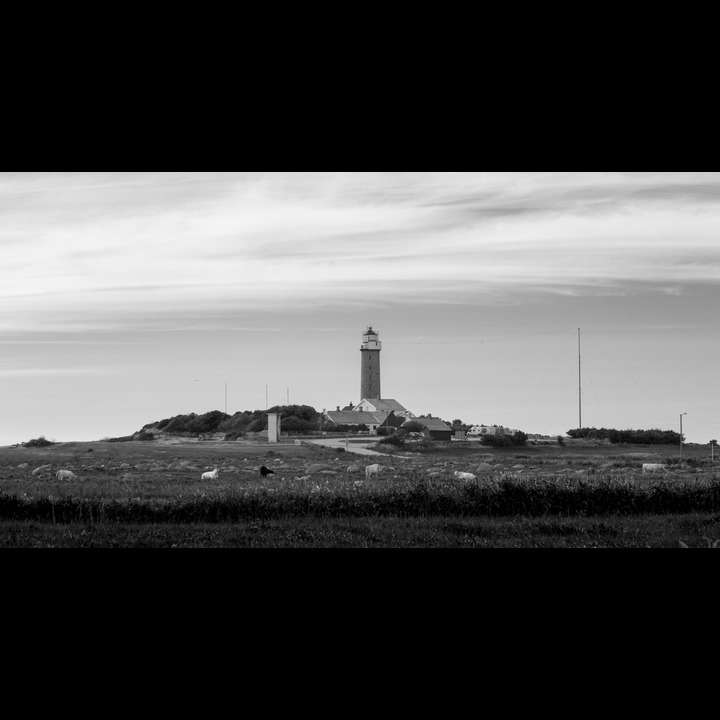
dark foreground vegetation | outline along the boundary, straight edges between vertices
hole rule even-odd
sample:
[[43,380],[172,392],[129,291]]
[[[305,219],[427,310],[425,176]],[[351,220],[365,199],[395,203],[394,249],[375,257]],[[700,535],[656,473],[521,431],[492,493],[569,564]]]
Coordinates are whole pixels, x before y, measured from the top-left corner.
[[651,515],[699,513],[720,513],[720,481],[662,481],[643,487],[611,480],[527,479],[506,477],[499,480],[464,483],[409,478],[382,484],[378,480],[368,484],[323,480],[300,483],[291,482],[284,488],[227,489],[212,493],[198,492],[187,497],[108,499],[72,497],[31,497],[15,494],[0,493],[0,520],[61,523],[85,522],[96,523],[230,523],[245,520],[263,520],[287,518],[446,517],[572,517]]
[[720,514],[693,514],[685,515],[533,518],[517,517],[438,517],[412,518],[404,517],[328,518],[306,517],[258,520],[244,520],[232,523],[152,524],[74,522],[66,524],[11,521],[0,522],[0,548],[378,548],[707,548],[720,546]]
[[66,497],[28,497],[4,493],[0,495],[0,546],[9,547],[683,547],[707,547],[720,537],[719,483],[658,484],[646,489],[604,481],[523,481],[507,478],[487,486],[472,484],[460,486],[425,480],[407,480],[384,487],[339,487],[330,481],[278,491],[268,488],[223,491],[209,496],[201,492],[190,497],[113,499]]

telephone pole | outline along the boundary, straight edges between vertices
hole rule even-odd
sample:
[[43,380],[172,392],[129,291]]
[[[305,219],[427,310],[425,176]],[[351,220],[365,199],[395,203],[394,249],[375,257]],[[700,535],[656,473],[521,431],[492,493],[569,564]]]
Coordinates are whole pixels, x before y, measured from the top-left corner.
[[582,386],[581,363],[581,353],[580,328],[578,328],[578,370],[579,392],[579,425],[578,429],[581,430],[582,428]]

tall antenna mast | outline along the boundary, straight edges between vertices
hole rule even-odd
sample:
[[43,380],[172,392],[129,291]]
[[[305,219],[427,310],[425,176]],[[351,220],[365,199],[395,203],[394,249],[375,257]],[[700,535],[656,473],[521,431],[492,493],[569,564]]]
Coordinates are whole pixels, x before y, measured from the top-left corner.
[[578,429],[582,429],[582,387],[581,364],[581,356],[580,333],[580,328],[578,328],[578,369],[579,391],[579,422]]

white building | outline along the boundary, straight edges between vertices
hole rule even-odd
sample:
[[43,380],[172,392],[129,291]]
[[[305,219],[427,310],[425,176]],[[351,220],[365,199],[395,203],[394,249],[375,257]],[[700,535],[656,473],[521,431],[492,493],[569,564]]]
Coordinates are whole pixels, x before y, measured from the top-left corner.
[[398,417],[404,417],[408,419],[412,419],[416,417],[412,412],[408,410],[397,401],[393,399],[363,398],[359,404],[353,408],[353,411],[358,411],[375,413],[377,412],[388,413],[393,412]]

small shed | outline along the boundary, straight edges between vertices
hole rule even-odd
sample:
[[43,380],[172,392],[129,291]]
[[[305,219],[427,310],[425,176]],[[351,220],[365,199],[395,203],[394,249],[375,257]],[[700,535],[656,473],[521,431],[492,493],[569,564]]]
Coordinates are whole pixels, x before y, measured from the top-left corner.
[[439,418],[429,417],[419,418],[414,418],[411,422],[419,422],[423,427],[423,432],[427,439],[451,442],[454,432],[452,428]]

